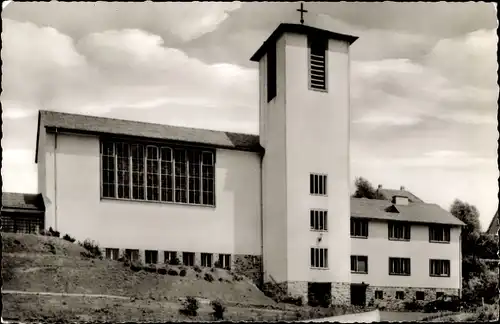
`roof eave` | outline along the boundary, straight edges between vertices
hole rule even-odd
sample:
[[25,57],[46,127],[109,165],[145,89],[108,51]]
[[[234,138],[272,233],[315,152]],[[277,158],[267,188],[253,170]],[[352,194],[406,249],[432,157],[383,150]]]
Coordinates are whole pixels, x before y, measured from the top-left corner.
[[200,147],[205,147],[215,149],[224,149],[242,151],[250,152],[261,153],[262,147],[257,144],[254,146],[249,145],[248,147],[242,146],[218,145],[216,144],[177,140],[173,139],[163,138],[157,138],[151,137],[121,134],[87,130],[66,128],[59,127],[53,126],[47,126],[45,131],[52,133],[57,129],[57,133],[63,132],[73,134],[103,136],[116,137],[134,139],[150,139],[160,141],[171,142],[180,144],[185,145],[190,145]]
[[305,25],[294,24],[288,23],[281,23],[260,47],[252,56],[250,59],[251,61],[258,62],[266,52],[267,47],[272,43],[277,41],[281,35],[287,32],[302,34],[308,35],[314,33],[322,33],[329,38],[348,42],[350,46],[354,42],[359,38],[356,36],[342,34],[309,26]]

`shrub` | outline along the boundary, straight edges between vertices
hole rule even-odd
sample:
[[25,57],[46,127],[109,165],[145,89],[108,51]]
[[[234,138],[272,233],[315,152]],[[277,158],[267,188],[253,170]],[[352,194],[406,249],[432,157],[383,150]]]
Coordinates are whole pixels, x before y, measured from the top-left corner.
[[216,300],[215,301],[211,301],[211,305],[214,312],[212,313],[215,320],[223,320],[224,316],[224,313],[226,309],[221,302],[222,301]]
[[149,264],[145,266],[143,266],[143,270],[147,272],[154,273],[158,272],[157,271],[156,266]]
[[481,322],[497,320],[499,315],[499,305],[497,304],[486,304],[478,309],[476,313],[477,315],[477,321]]
[[411,300],[413,301],[408,301],[404,302],[404,309],[408,311],[419,311],[423,309],[424,303],[422,302],[420,302],[415,299]]
[[76,239],[71,237],[70,235],[66,234],[63,237],[63,239],[72,243],[73,243],[77,240]]
[[179,311],[181,312],[179,313],[189,316],[197,316],[197,311],[199,308],[199,304],[198,300],[194,297],[189,296],[191,297],[187,297],[182,306],[183,306]]
[[303,299],[301,296],[295,297],[291,296],[287,296],[280,300],[284,303],[292,304],[298,306],[303,306]]
[[205,273],[204,277],[204,281],[205,280],[209,282],[213,282],[214,280],[214,279],[213,275],[209,273]]
[[233,278],[235,281],[239,281],[243,280],[243,277],[241,275],[237,274],[233,274]]
[[179,273],[179,274],[181,277],[185,277],[187,273],[186,269],[181,269]]
[[176,257],[168,261],[168,264],[173,265],[180,265],[180,260]]
[[193,268],[195,272],[200,273],[202,272],[202,269],[197,265],[196,264]]
[[82,243],[79,244],[84,248],[90,253],[91,257],[96,258],[102,258],[102,254],[100,249],[97,243],[91,240],[87,239]]
[[56,237],[60,237],[60,233],[59,231],[55,231],[51,228],[53,227],[49,227],[49,232],[50,236]]
[[160,268],[157,270],[158,274],[165,275],[167,274],[167,269],[165,268]]
[[213,266],[210,271],[213,272],[217,271],[216,270]]
[[130,262],[130,269],[135,272],[137,272],[143,270],[144,266],[139,262],[135,261],[131,261],[133,262]]
[[177,270],[173,269],[169,269],[167,273],[168,275],[173,276],[178,276],[179,274]]
[[214,264],[214,267],[217,268],[221,268],[221,263],[218,261],[217,260]]

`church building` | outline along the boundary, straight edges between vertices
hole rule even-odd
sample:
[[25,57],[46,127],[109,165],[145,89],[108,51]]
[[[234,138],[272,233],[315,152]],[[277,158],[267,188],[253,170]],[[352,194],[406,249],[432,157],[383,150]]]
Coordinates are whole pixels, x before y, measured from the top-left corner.
[[386,199],[355,199],[350,197],[350,46],[358,38],[300,24],[282,23],[276,29],[251,58],[259,69],[259,136],[46,111],[39,112],[36,152],[39,191],[44,198],[44,226],[72,236],[79,240],[93,239],[102,247],[107,258],[116,259],[123,255],[152,264],[178,259],[182,264],[206,267],[220,266],[244,274],[263,287],[274,287],[291,296],[300,296],[309,302],[326,294],[333,304],[386,304],[388,308],[396,308],[409,300],[431,300],[440,294],[459,294],[461,282],[460,234],[463,223],[437,205],[425,203],[404,189],[385,191]]

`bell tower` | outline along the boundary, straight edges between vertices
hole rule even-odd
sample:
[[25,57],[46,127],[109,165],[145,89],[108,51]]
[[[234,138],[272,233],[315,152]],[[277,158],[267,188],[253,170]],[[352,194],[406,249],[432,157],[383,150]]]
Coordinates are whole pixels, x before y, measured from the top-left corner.
[[[263,247],[264,285],[277,285],[290,295],[301,296],[306,299],[311,286],[321,284],[331,291],[332,303],[349,303],[350,267],[350,227],[349,126],[350,122],[349,93],[349,47],[358,37],[336,33],[301,24],[282,23],[276,29],[250,59],[259,63],[260,123],[260,144],[266,150],[262,161]],[[301,17],[305,11],[301,5]]]

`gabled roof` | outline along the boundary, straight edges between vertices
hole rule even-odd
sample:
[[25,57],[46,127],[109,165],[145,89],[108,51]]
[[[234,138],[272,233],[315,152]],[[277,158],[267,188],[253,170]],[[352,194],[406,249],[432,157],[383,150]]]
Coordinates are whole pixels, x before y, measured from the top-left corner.
[[279,25],[269,37],[261,46],[249,60],[257,62],[267,53],[269,47],[275,45],[279,38],[285,33],[290,33],[301,34],[309,36],[319,36],[323,38],[340,40],[347,42],[351,44],[358,39],[358,37],[344,34],[341,34],[305,25],[287,23],[283,23]]
[[9,192],[2,192],[2,210],[7,209],[24,210],[41,211],[45,210],[43,199],[41,194],[14,193],[13,193]]
[[408,198],[410,202],[423,202],[423,200],[422,200],[410,192],[405,190],[387,189],[379,188],[381,189],[377,189],[380,194],[387,200],[392,200],[393,196],[402,197],[406,197]]
[[500,222],[499,218],[498,209],[494,216],[490,223],[490,224],[486,232],[489,234],[493,234],[494,235],[498,234],[498,231],[500,227]]
[[[40,129],[40,124],[49,132],[59,131],[92,134],[96,135],[103,134],[121,136],[128,136],[162,140],[168,140],[185,143],[191,143],[201,145],[206,145],[215,147],[248,151],[261,152],[262,148],[259,143],[259,136],[255,135],[202,129],[182,127],[125,120],[83,115],[40,110],[39,112],[38,129]],[[35,161],[37,163],[38,147],[38,140],[39,134],[37,134],[37,149]]]
[[351,198],[351,217],[355,217],[373,219],[400,221],[405,221],[417,223],[429,223],[455,225],[460,226],[465,224],[450,213],[439,206],[435,204],[421,203],[413,203],[406,205],[400,205],[394,206],[390,201],[384,200],[360,198]]

